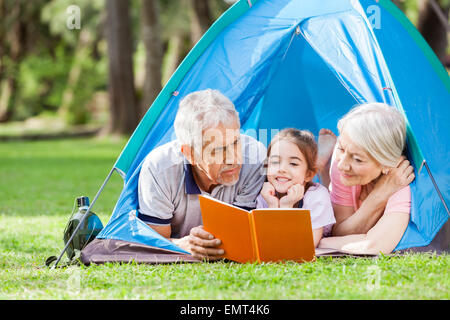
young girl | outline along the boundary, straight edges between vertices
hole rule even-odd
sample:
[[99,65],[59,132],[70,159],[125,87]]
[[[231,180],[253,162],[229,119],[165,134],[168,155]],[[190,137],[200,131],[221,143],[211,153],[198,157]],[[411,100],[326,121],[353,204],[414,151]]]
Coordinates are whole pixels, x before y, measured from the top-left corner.
[[268,147],[267,164],[267,182],[264,184],[260,194],[257,198],[257,208],[301,208],[310,210],[314,241],[315,248],[323,236],[330,234],[332,225],[336,222],[335,220],[328,190],[323,186],[317,183],[313,183],[312,180],[317,171],[316,165],[318,149],[313,134],[308,131],[289,128],[281,131],[275,136]]

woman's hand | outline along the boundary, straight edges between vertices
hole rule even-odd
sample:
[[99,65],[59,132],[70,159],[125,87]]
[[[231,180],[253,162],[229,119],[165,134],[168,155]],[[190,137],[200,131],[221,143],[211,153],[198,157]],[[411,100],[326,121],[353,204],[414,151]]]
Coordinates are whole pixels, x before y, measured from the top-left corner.
[[265,182],[261,191],[261,194],[264,199],[270,208],[278,208],[279,206],[279,200],[276,195],[276,191],[273,185],[269,182]]
[[279,200],[280,204],[280,208],[292,208],[295,204],[296,203],[302,199],[304,195],[305,186],[301,184],[295,184],[290,187],[287,192],[287,195],[283,197]]
[[415,177],[414,172],[414,168],[411,166],[409,161],[403,156],[402,156],[398,166],[395,168],[391,168],[387,174],[383,174],[380,178],[375,184],[375,188],[387,195],[388,198],[401,189],[409,185],[413,181]]

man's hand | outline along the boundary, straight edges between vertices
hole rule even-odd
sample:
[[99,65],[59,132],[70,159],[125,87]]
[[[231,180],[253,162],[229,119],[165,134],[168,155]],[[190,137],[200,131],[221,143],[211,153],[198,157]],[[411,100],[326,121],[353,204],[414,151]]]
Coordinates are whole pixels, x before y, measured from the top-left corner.
[[269,208],[278,208],[279,206],[279,200],[276,196],[276,192],[274,187],[273,186],[270,182],[265,182],[261,191],[261,194],[264,199],[268,205]]
[[302,199],[304,195],[305,186],[301,184],[295,184],[290,187],[287,192],[287,195],[281,198],[280,201],[280,208],[292,208],[294,205],[296,203]]
[[223,258],[224,250],[217,247],[222,243],[219,239],[215,239],[213,235],[203,229],[203,226],[199,226],[191,229],[190,234],[180,239],[172,239],[173,243],[177,245],[183,249],[191,253],[196,259],[217,260]]

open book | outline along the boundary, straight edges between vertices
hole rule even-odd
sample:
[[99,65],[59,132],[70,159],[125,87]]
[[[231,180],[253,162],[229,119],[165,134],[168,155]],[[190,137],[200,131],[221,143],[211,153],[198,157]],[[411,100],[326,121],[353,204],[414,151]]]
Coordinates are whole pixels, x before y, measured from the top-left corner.
[[250,212],[215,199],[209,196],[199,195],[200,205],[204,229],[222,241],[221,248],[225,251],[224,258],[238,262],[277,262],[287,260],[301,262],[314,260],[315,254],[310,214],[309,210],[299,209],[255,209]]
[[356,257],[373,258],[379,256],[376,254],[363,254],[353,253],[336,249],[326,248],[315,248],[315,253],[316,257],[326,256],[335,257]]

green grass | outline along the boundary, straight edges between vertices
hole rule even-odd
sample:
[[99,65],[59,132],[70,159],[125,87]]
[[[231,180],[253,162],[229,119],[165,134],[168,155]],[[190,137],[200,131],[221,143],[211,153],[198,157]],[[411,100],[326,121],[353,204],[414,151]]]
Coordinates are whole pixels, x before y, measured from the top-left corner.
[[[385,256],[377,259],[349,258],[320,258],[314,263],[256,264],[216,263],[159,265],[155,266],[132,264],[128,265],[110,264],[87,267],[72,267],[54,270],[41,267],[46,257],[57,254],[63,248],[62,233],[67,219],[71,213],[75,197],[86,194],[92,199],[114,163],[126,141],[83,139],[70,140],[35,142],[16,142],[0,143],[0,299],[446,299],[450,299],[449,255],[414,254],[402,256]],[[122,179],[115,174],[98,200],[94,210],[106,224],[122,187]]]

